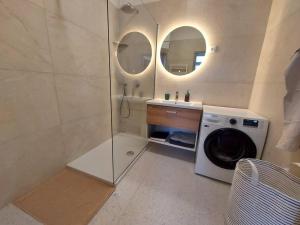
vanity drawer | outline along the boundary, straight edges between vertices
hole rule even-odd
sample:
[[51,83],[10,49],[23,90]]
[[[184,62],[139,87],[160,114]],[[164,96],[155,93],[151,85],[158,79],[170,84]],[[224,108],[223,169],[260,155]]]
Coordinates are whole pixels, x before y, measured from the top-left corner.
[[189,109],[180,108],[174,107],[161,106],[153,105],[148,105],[147,110],[147,120],[148,124],[155,125],[159,125],[163,126],[179,128],[188,129],[194,131],[198,131],[200,121],[202,112],[201,110]]

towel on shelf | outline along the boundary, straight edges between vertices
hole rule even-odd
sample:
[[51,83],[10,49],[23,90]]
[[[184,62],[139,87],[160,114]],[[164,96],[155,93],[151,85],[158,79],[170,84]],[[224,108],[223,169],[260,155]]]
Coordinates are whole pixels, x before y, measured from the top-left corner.
[[292,61],[286,70],[285,75],[286,86],[287,92],[284,98],[284,126],[282,135],[276,147],[283,150],[294,151],[299,150],[300,146],[300,51],[298,50],[293,57]]

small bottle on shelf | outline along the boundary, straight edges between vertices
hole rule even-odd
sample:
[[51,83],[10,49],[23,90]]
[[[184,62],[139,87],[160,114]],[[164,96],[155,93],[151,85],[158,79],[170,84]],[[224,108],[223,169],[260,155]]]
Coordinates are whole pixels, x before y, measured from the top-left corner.
[[185,95],[185,102],[189,102],[190,100],[190,92],[188,89]]

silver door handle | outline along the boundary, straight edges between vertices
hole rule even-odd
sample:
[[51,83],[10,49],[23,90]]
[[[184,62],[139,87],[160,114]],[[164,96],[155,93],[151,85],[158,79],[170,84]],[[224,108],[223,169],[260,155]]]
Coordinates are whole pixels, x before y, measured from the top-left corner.
[[167,113],[172,114],[176,114],[178,112],[174,111],[166,111]]

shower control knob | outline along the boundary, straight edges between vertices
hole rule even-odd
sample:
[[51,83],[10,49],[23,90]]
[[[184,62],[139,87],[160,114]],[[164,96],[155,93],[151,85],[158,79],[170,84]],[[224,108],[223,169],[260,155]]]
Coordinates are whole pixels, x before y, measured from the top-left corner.
[[237,122],[237,120],[233,118],[229,120],[229,121],[231,125],[235,125]]

